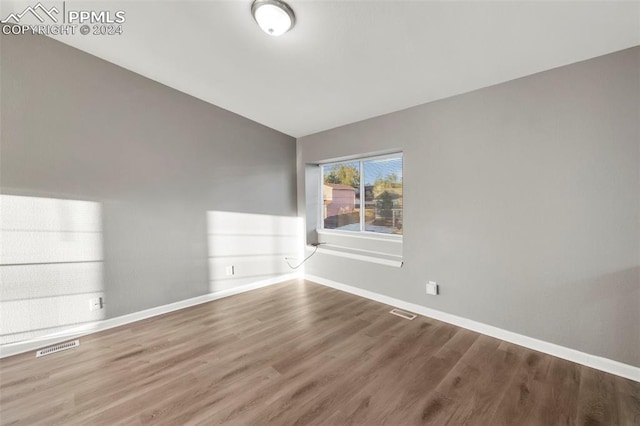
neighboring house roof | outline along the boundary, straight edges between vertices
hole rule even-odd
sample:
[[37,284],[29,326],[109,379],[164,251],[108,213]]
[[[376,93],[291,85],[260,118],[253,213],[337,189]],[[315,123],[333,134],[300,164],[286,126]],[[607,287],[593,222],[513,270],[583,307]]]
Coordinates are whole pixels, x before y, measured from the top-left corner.
[[355,188],[352,187],[348,185],[342,184],[325,183],[324,185],[330,187],[334,189],[345,190],[351,190],[355,191]]

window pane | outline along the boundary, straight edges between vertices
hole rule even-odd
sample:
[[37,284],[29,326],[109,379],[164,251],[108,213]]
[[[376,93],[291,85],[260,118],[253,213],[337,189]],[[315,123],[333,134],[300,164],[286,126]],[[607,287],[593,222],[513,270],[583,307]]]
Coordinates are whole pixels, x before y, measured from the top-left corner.
[[402,235],[403,209],[402,157],[364,161],[365,216],[365,231],[394,234]]
[[334,229],[352,231],[360,231],[360,177],[359,162],[355,161],[322,166],[324,179],[323,190],[323,217],[325,229]]

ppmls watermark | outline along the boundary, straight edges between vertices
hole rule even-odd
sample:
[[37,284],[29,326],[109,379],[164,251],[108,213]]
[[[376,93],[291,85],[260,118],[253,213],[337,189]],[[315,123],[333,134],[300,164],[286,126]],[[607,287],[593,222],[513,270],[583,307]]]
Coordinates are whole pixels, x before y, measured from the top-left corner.
[[67,2],[63,1],[47,8],[40,2],[34,5],[29,5],[23,11],[11,13],[2,20],[2,33],[6,35],[40,34],[45,35],[73,35],[77,34],[88,35],[121,35],[123,31],[123,25],[126,20],[126,12],[122,10],[78,10],[67,7]]

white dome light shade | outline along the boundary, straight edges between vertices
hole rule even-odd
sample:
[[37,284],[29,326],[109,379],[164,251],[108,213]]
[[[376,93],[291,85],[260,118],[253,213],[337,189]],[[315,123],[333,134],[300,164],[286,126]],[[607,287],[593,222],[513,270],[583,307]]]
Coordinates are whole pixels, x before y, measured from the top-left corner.
[[255,0],[252,6],[252,13],[256,21],[262,30],[268,34],[274,36],[278,36],[283,34],[293,27],[295,19],[292,9],[284,2],[277,0]]

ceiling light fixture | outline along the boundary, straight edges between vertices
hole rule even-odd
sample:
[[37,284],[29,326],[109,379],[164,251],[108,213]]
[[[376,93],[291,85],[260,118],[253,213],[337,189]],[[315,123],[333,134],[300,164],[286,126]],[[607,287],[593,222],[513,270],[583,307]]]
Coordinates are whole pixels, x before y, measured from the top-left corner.
[[295,22],[295,16],[292,9],[284,2],[279,0],[255,0],[251,8],[252,14],[257,23],[263,31],[272,36],[278,36],[284,34],[294,26]]

